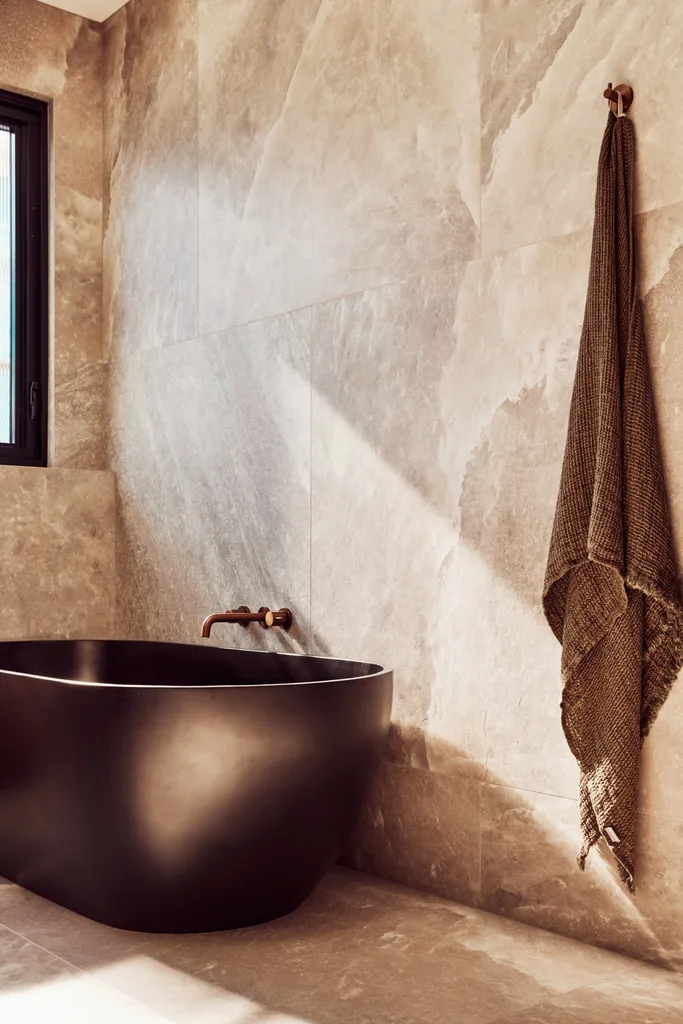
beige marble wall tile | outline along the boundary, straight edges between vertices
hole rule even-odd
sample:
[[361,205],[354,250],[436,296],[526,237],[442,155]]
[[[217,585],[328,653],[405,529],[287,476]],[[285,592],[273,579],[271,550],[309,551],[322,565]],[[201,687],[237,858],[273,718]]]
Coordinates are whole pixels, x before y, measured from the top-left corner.
[[[683,202],[640,215],[636,222],[640,249],[641,280],[645,325],[663,458],[679,566],[683,569],[683,425],[680,383],[683,378],[683,350],[680,337],[683,320]],[[641,785],[643,810],[683,822],[683,804],[680,797],[683,786],[683,756],[680,750],[680,730],[683,717],[683,686],[678,680],[643,749]]]
[[345,851],[343,862],[359,870],[474,906],[480,903],[480,784],[475,781],[385,762],[376,780],[359,824]]
[[636,221],[640,254],[640,289],[643,301],[645,328],[663,458],[679,563],[683,565],[683,428],[679,383],[683,377],[683,347],[679,342],[680,316],[683,311],[683,202],[640,215]]
[[224,645],[299,649],[307,644],[309,615],[310,515],[310,423],[309,314],[304,312],[151,352],[116,366],[112,373],[111,463],[117,473],[119,502],[119,625],[122,635],[153,639],[196,642],[204,615],[238,605],[291,607],[297,623],[290,633],[232,626],[215,626],[214,641]]
[[110,359],[197,335],[197,201],[197,0],[131,0],[105,24],[104,35],[105,127],[105,224],[104,345]]
[[540,598],[566,428],[566,418],[584,297],[589,238],[579,234],[440,273],[372,290],[313,310],[313,626],[318,648],[338,654],[348,652],[393,666],[396,676],[394,757],[419,766],[484,776],[489,772],[515,785],[575,796],[577,775],[559,726],[559,648],[543,620]]
[[104,421],[107,392],[108,365],[101,363],[85,363],[77,372],[56,384],[54,392],[54,464],[62,468],[99,469],[105,464],[105,451]]
[[52,102],[52,158],[53,162],[55,373],[58,380],[82,364],[102,359],[100,312],[101,307],[102,249],[102,131],[101,38],[97,26],[83,19],[32,0],[3,0],[1,11],[3,31],[0,46],[0,85],[11,91],[26,92]]
[[97,413],[97,403],[68,403],[66,408],[57,393],[61,390],[72,391],[77,374],[86,374],[92,385],[101,368],[102,352],[101,304],[102,286],[102,51],[100,28],[93,23],[33,0],[2,0],[0,7],[0,88],[31,94],[52,102],[52,199],[54,259],[53,264],[53,335],[51,349],[53,388],[51,396],[51,462],[66,467],[103,468],[101,444],[95,464],[93,446],[85,449],[80,440],[85,434],[101,432],[103,426],[92,419]]
[[33,638],[109,638],[113,632],[115,604],[114,529],[115,525],[114,480],[112,473],[47,469],[0,467],[0,520],[3,526],[0,536],[1,595],[0,635],[3,640]]
[[683,802],[681,798],[683,783],[683,753],[680,748],[681,724],[683,720],[683,686],[679,678],[643,747],[641,760],[640,807],[646,813],[660,815],[683,824]]
[[585,296],[590,239],[583,233],[528,247],[481,263],[479,289],[468,296],[462,315],[464,342],[458,359],[464,374],[459,425],[471,419],[471,407],[480,410],[479,430],[469,446],[461,427],[450,432],[452,450],[465,450],[467,461],[459,500],[463,545],[486,571],[477,588],[468,587],[479,652],[481,699],[486,709],[485,734],[486,766],[493,778],[514,786],[574,797],[578,774],[561,732],[559,709],[560,692],[559,647],[547,628],[540,602],[566,432],[566,424]]
[[371,6],[359,0],[243,4],[200,0],[201,252],[202,330],[215,330],[406,276],[451,258],[469,258],[477,254],[479,210],[478,11],[474,0],[455,6],[443,0],[428,0],[417,5],[406,0],[379,0]]
[[628,894],[620,884],[608,853],[597,847],[590,854],[587,870],[580,873],[575,860],[580,844],[577,801],[490,785],[482,786],[482,906],[488,910],[586,942],[607,947],[677,969],[683,965],[683,930],[676,905],[669,899],[680,881],[679,863],[683,829],[647,815],[640,816],[637,887],[636,896]]
[[[649,931],[651,944],[656,945],[663,962],[678,972],[683,972],[683,905],[679,896],[683,888],[683,824],[679,815],[678,820],[650,814],[641,814],[639,823],[638,840],[637,881],[636,892],[632,902],[643,924]],[[641,948],[636,946],[635,955],[642,955]]]
[[395,668],[395,721],[401,726],[405,757],[425,767],[422,734],[423,724],[433,717],[432,694],[441,672],[453,681],[449,708],[458,727],[448,738],[458,749],[450,758],[460,770],[477,772],[484,753],[481,709],[467,685],[458,686],[458,669],[463,675],[474,656],[471,643],[455,650],[443,625],[444,617],[458,609],[457,475],[450,479],[448,465],[440,460],[448,418],[442,412],[440,382],[456,343],[453,328],[460,274],[447,274],[390,286],[324,305],[313,310],[312,607],[315,640],[320,651],[375,660]]
[[96,364],[102,360],[102,203],[103,177],[102,136],[102,39],[99,27],[82,19],[76,19],[79,24],[73,44],[64,54],[64,84],[61,94],[53,99],[54,231],[54,372],[57,385],[84,364]]
[[234,0],[199,0],[199,268],[200,328],[204,333],[223,328],[233,322],[225,285],[225,271],[230,267],[254,183],[272,133],[276,132],[307,40],[323,0],[287,0],[274,4],[266,0],[243,4]]
[[669,108],[661,102],[662,68],[666,68],[666,88],[675,91],[683,81],[683,65],[679,54],[683,22],[683,9],[668,1],[653,5],[632,4],[625,0],[605,3],[600,0],[556,0],[540,5],[533,0],[510,3],[505,0],[484,0],[482,8],[482,125],[483,147],[482,241],[484,253],[505,249],[589,226],[592,220],[595,171],[601,134],[607,115],[607,103],[600,97],[608,81],[631,83],[636,97],[632,110],[639,142],[638,177],[638,208],[651,209],[682,199],[680,175],[681,147]]
[[606,947],[678,970],[683,966],[683,928],[677,895],[680,885],[680,851],[683,840],[683,826],[649,815],[641,816],[639,835],[639,870],[636,896],[624,892],[605,850],[592,851],[586,873],[580,872],[575,859],[580,843],[577,801],[466,780],[385,762],[376,781],[361,820],[345,852],[344,862],[360,870],[391,879],[585,942]]

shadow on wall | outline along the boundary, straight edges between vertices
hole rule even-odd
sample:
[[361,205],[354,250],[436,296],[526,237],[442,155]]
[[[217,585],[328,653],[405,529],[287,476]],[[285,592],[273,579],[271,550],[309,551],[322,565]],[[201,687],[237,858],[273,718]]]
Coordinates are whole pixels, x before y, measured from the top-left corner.
[[[379,602],[407,592],[413,604],[401,628],[385,639],[387,617],[375,616],[365,636],[396,670],[395,718],[388,753],[362,821],[343,858],[350,866],[579,939],[683,970],[683,919],[679,896],[683,831],[677,821],[641,814],[637,894],[630,898],[596,849],[585,874],[575,864],[580,841],[576,800],[550,793],[575,794],[574,769],[560,728],[559,648],[542,616],[540,598],[564,449],[569,401],[585,286],[579,274],[572,317],[563,318],[556,336],[541,322],[549,351],[529,354],[531,369],[513,360],[508,374],[506,345],[490,346],[500,364],[489,377],[485,357],[475,351],[473,371],[452,338],[422,361],[409,343],[373,352],[372,323],[355,337],[342,321],[337,332],[337,363],[324,351],[325,367],[314,372],[314,422],[324,426],[315,480],[327,483],[330,507],[355,489],[380,522],[388,540],[376,534],[377,552],[367,544],[354,564],[356,593],[378,593]],[[354,535],[339,529],[328,549],[353,553]],[[406,350],[415,356],[402,378],[393,365]],[[377,585],[372,576],[382,572],[386,547],[392,567]],[[390,498],[383,504],[379,484],[374,491],[363,482],[379,479]],[[400,432],[409,395],[411,430]],[[388,430],[383,418],[387,407],[397,419]],[[325,546],[318,545],[318,559],[327,557]],[[426,608],[432,621],[420,620]]]
[[[387,762],[382,766],[362,818],[341,859],[347,866],[582,941],[631,955],[679,971],[683,970],[683,921],[655,865],[647,862],[647,852],[641,848],[639,865],[642,882],[635,896],[629,895],[620,884],[604,849],[593,849],[586,872],[579,871],[575,858],[579,842],[578,813],[575,801],[511,789],[490,776],[487,782]],[[643,815],[640,822],[641,840],[648,829],[674,826]],[[407,745],[418,750],[425,737],[415,735]],[[450,760],[463,756],[453,749],[446,754]]]
[[546,562],[564,449],[566,427],[564,418],[559,417],[555,429],[549,429],[549,411],[544,382],[525,391],[514,401],[506,400],[496,411],[469,459],[460,501],[462,538],[476,551],[481,553],[490,568],[528,605],[539,611]]

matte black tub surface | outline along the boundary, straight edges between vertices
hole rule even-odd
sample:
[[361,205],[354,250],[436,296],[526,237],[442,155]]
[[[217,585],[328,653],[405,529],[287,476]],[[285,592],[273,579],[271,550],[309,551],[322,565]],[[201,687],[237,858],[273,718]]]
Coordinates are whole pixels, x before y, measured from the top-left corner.
[[132,930],[174,932],[208,931],[255,924],[291,912],[307,897],[334,859],[356,819],[386,739],[391,709],[392,673],[377,666],[329,659],[167,644],[92,641],[0,643],[0,874],[66,907],[107,924]]

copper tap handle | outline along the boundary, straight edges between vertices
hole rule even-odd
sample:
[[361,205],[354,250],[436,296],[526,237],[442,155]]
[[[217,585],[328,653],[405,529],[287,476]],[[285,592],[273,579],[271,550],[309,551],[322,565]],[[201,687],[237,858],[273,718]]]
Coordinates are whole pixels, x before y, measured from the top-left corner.
[[264,626],[271,629],[274,625],[287,630],[292,626],[293,617],[291,611],[286,608],[282,608],[276,612],[267,610],[265,615]]

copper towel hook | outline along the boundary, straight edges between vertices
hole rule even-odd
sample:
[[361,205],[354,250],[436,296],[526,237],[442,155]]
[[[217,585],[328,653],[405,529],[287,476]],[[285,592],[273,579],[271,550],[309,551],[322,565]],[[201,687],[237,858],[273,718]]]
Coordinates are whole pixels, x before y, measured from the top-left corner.
[[623,84],[618,85],[613,89],[611,81],[602,95],[610,101],[610,107],[613,113],[618,114],[618,95],[621,94],[623,105],[623,111],[626,112],[632,104],[634,96],[633,90],[629,85]]

